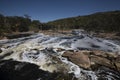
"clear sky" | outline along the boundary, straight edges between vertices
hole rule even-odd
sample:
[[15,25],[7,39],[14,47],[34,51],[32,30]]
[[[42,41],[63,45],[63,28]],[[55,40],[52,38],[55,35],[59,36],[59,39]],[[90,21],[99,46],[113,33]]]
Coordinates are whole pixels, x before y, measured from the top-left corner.
[[46,22],[58,19],[64,18],[77,16],[84,15],[93,14],[91,13],[99,12],[115,10],[120,10],[120,0],[0,0],[0,13],[6,16],[24,16],[22,15],[27,14],[32,17],[31,18],[31,19],[40,20],[42,22]]

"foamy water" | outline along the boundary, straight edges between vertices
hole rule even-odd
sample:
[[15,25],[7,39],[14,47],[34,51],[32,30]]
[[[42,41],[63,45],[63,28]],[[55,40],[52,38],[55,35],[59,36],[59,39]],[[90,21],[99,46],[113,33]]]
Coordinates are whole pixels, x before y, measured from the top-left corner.
[[[66,50],[81,50],[85,49],[90,50],[100,50],[113,52],[120,53],[120,45],[113,43],[112,41],[103,39],[90,36],[89,35],[78,32],[78,35],[68,36],[63,36],[65,37],[59,36],[50,36],[42,34],[38,34],[27,37],[15,39],[7,40],[1,40],[0,43],[2,52],[0,55],[1,56],[2,56],[11,52],[11,54],[10,55],[3,58],[4,59],[13,59],[17,61],[33,63],[41,67],[40,68],[40,69],[45,70],[51,72],[55,71],[59,71],[61,69],[66,70],[67,73],[73,73],[77,79],[78,78],[80,80],[85,80],[85,78],[92,78],[89,80],[98,80],[98,75],[96,75],[96,72],[85,70],[81,68],[73,63],[67,60],[67,58],[62,57],[61,54]],[[56,51],[59,49],[64,49],[64,51],[58,52]],[[110,80],[112,80],[112,78],[107,79]]]

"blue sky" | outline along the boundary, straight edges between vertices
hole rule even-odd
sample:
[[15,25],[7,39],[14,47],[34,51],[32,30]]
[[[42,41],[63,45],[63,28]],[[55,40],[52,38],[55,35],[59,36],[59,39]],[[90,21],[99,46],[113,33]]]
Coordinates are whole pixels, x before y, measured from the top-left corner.
[[46,22],[58,19],[64,18],[77,16],[84,15],[93,14],[91,13],[99,12],[115,10],[120,10],[120,0],[0,0],[0,13],[7,16],[24,16],[22,15],[27,14],[32,17],[31,18],[31,19],[38,20],[40,20],[42,22]]

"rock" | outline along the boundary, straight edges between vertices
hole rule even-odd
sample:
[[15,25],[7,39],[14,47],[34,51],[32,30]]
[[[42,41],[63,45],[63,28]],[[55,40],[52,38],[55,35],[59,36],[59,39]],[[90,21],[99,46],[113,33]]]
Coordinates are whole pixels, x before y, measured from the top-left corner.
[[120,56],[118,56],[115,61],[115,65],[118,71],[120,71]]
[[51,73],[47,71],[44,71],[38,68],[40,67],[38,66],[37,65],[25,62],[21,62],[10,60],[3,60],[1,61],[0,62],[0,80],[72,80],[70,79],[74,80],[78,80],[76,78],[72,79],[73,78],[73,74],[66,74],[57,72]]
[[38,80],[36,79],[41,78],[41,80],[45,79],[43,76],[47,75],[46,76],[50,74],[49,72],[46,72],[38,69],[40,68],[36,65],[28,63],[23,62],[19,62],[11,60],[2,60],[4,61],[0,61],[0,65],[1,63],[0,68],[0,76],[1,74],[0,80]]
[[17,33],[6,35],[6,38],[9,39],[13,39],[18,38],[25,37],[35,34],[32,32],[20,32],[22,33]]
[[116,67],[119,72],[120,70],[120,62],[115,62]]
[[79,52],[70,51],[72,52],[68,51],[64,52],[62,56],[68,58],[68,60],[69,60],[77,65],[86,69],[90,69],[94,70],[96,67],[97,69],[101,66],[104,66],[109,68],[113,68],[112,69],[120,71],[120,56],[114,53],[101,51],[97,50],[91,51],[81,50],[83,51],[77,51]]
[[0,49],[0,54],[2,51],[0,47]]
[[57,48],[57,52],[65,51],[65,49],[59,48]]
[[91,64],[92,62],[91,67],[93,65],[97,65],[97,64],[105,66],[112,67],[114,65],[111,65],[111,61],[105,58],[100,57],[96,56],[91,56],[90,58]]
[[120,71],[120,56],[118,54],[109,52],[99,51],[92,51],[91,53],[93,54],[89,55],[90,60],[92,64],[91,63],[91,68],[93,66],[97,66],[97,64],[102,65],[100,66],[105,66],[109,68],[113,68],[112,69]]
[[91,55],[94,55],[103,57],[107,57],[107,54],[106,53],[102,51],[94,50],[95,51],[91,51]]
[[116,61],[119,62],[120,62],[120,55],[116,57]]
[[61,56],[66,57],[67,57],[70,61],[80,66],[81,67],[85,68],[86,69],[90,67],[90,62],[89,57],[81,52],[72,52],[68,51],[66,52]]

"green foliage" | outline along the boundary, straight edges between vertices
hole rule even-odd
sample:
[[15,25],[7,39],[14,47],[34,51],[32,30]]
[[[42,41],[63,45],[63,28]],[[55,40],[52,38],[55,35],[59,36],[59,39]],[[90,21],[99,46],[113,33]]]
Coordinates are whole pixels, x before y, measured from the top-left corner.
[[39,30],[41,25],[43,24],[38,21],[40,20],[33,20],[30,25],[29,30],[32,31],[38,31]]
[[7,33],[18,32],[25,32],[30,30],[34,31],[35,30],[39,30],[40,24],[43,24],[38,21],[39,20],[34,20],[32,21],[28,15],[24,15],[24,17],[16,16],[3,16],[1,13],[0,16],[0,36],[2,36]]
[[112,11],[110,12],[102,12],[89,15],[85,16],[81,16],[68,18],[56,20],[57,21],[53,21],[46,23],[42,23],[38,20],[31,20],[29,15],[25,14],[23,17],[19,16],[5,16],[1,14],[0,15],[0,36],[2,36],[6,33],[18,32],[33,31],[38,32],[40,30],[53,30],[55,31],[60,30],[77,29],[84,29],[90,31],[97,31],[104,32],[102,31],[115,32],[120,32],[120,11]]
[[97,13],[91,15],[83,16],[74,17],[63,19],[58,20],[46,23],[49,25],[51,25],[57,28],[62,29],[84,29],[90,31],[90,30],[93,31],[104,31],[113,32],[115,31],[120,32],[120,11],[113,11],[109,12],[105,12]]

